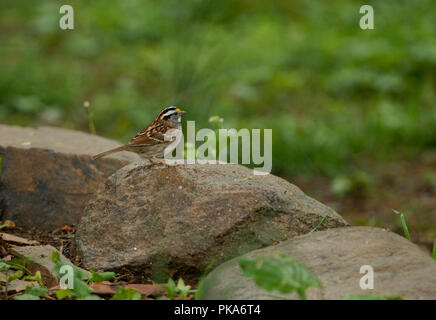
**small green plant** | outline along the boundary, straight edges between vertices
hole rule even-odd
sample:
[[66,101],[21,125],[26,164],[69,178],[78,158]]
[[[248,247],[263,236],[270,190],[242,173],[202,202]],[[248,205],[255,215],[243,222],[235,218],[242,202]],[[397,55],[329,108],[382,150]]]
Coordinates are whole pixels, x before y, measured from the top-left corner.
[[116,293],[114,295],[111,299],[112,300],[141,300],[141,294],[139,293],[135,290],[131,288],[124,288],[121,286],[119,286]]
[[[73,270],[73,281],[71,291],[71,295],[78,298],[85,297],[91,294],[92,290],[87,284],[84,280],[90,279],[90,274],[83,270],[73,265],[65,263],[60,260],[60,255],[56,250],[52,254],[52,260],[55,265],[53,272],[60,277],[64,276],[60,272],[61,268],[65,265],[71,266]],[[62,295],[65,293],[59,293]]]
[[401,221],[404,233],[406,237],[410,242],[411,240],[407,225],[406,223],[404,214],[396,210],[393,210],[394,213],[400,216]]
[[199,282],[198,283],[196,291],[194,296],[194,300],[201,300],[204,290],[204,278],[201,278]]
[[87,118],[88,126],[91,134],[95,135],[96,133],[96,131],[94,123],[94,117],[93,112],[91,109],[89,101],[84,101],[83,104],[83,106],[85,110]]
[[0,176],[2,172],[2,163],[3,159],[4,158],[0,157]]
[[[34,281],[38,282],[41,287],[43,287],[42,277],[40,271],[36,271],[34,275],[26,268],[26,264],[32,263],[32,261],[25,257],[18,257],[10,261],[5,261],[0,258],[0,273],[6,274],[6,284],[4,287],[4,292],[5,298],[7,298],[7,294],[6,290],[8,286],[12,281],[20,279],[24,281]],[[32,289],[34,286],[26,288],[27,292],[22,295],[14,297],[18,300],[26,300],[26,298],[34,300],[36,298],[29,296],[35,293],[37,289]],[[12,273],[11,272],[12,269],[17,270],[16,272]],[[39,288],[38,286],[34,288]]]
[[322,284],[306,267],[285,254],[278,254],[272,257],[259,257],[255,259],[247,258],[239,258],[239,264],[245,276],[252,278],[257,285],[269,291],[277,290],[281,293],[286,294],[294,292],[298,294],[299,298],[303,300],[307,298],[306,290],[312,287],[322,288]]
[[[20,270],[26,274],[32,276],[32,273],[23,265],[17,262],[17,261],[21,261],[18,259],[14,259],[11,261],[5,261],[0,259],[0,263],[7,264],[11,269]],[[30,261],[29,259],[28,261]]]
[[56,292],[55,293],[58,300],[62,300],[68,298],[73,298],[74,296],[74,294],[71,289],[59,289],[61,290],[56,290]]
[[116,274],[112,272],[108,272],[98,273],[92,270],[88,272],[71,264],[65,263],[60,260],[60,256],[59,252],[55,251],[52,254],[52,260],[55,264],[54,273],[60,277],[64,274],[60,274],[61,268],[65,265],[71,266],[73,273],[73,281],[72,288],[56,290],[56,294],[57,298],[61,300],[67,298],[76,298],[82,300],[92,300],[101,299],[97,296],[91,294],[92,288],[88,286],[89,282],[95,282],[108,281],[113,279]]
[[216,258],[214,258],[206,267],[203,272],[201,276],[197,285],[197,288],[194,296],[194,300],[201,300],[204,288],[204,280],[206,276],[210,273],[216,264],[217,262]]
[[17,271],[17,272],[10,274],[9,275],[7,279],[7,283],[8,285],[11,281],[19,279],[23,276],[23,272],[20,270]]
[[46,297],[49,291],[47,288],[34,286],[33,285],[31,286],[27,286],[24,293],[20,295],[14,297],[14,300],[40,300],[40,297]]
[[167,285],[164,288],[166,291],[169,299],[172,300],[176,299],[176,295],[178,300],[183,300],[187,298],[190,293],[196,293],[197,290],[191,290],[191,286],[185,284],[183,279],[179,277],[179,279],[176,286],[176,284],[173,279],[169,278]]
[[30,275],[23,277],[23,280],[35,281],[39,283],[42,287],[43,284],[41,275],[40,271],[36,271],[35,275]]
[[10,266],[10,265],[4,262],[2,261],[4,260],[0,260],[0,272],[7,272],[9,270]]
[[115,275],[115,273],[113,272],[106,272],[100,273],[93,271],[95,270],[90,270],[91,274],[91,276],[88,280],[88,282],[95,282],[110,281],[114,279]]

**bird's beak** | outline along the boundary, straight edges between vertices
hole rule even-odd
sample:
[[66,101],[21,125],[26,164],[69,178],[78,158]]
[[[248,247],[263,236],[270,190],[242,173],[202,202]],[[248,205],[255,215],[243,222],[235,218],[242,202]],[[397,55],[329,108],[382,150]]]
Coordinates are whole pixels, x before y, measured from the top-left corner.
[[179,109],[178,114],[182,115],[186,113],[185,111],[180,110]]

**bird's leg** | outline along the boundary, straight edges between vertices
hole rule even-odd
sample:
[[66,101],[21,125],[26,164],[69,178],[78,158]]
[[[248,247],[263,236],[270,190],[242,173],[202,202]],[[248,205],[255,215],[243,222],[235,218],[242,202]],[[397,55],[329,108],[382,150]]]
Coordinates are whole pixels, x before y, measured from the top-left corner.
[[169,167],[174,165],[169,164],[164,160],[153,157],[152,157],[148,158],[148,159],[150,163],[150,166],[154,165],[159,164]]

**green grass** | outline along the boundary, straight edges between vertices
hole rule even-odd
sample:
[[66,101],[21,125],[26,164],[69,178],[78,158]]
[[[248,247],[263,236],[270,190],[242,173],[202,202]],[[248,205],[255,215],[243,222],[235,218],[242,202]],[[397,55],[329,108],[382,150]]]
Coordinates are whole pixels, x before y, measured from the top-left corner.
[[83,106],[85,110],[88,123],[88,125],[90,133],[96,135],[96,131],[94,121],[94,115],[91,109],[90,103],[88,101],[84,101]]
[[411,239],[408,228],[406,222],[404,214],[396,210],[393,210],[394,213],[400,216],[402,226],[405,237],[410,241],[411,241]]
[[[197,121],[197,128],[209,126],[208,119],[215,114],[224,117],[227,127],[273,128],[273,170],[277,175],[322,173],[333,176],[353,171],[360,159],[369,157],[383,160],[399,153],[412,156],[436,146],[435,76],[436,66],[435,27],[436,7],[432,0],[419,0],[399,3],[393,0],[369,1],[376,14],[376,29],[363,32],[358,26],[360,1],[333,0],[328,2],[297,1],[195,0],[129,1],[73,0],[69,3],[76,11],[75,31],[61,31],[58,26],[60,3],[48,0],[37,1],[0,2],[0,71],[0,118],[3,123],[32,126],[40,124],[49,124],[93,132],[125,142],[152,119],[162,107],[171,104],[179,105],[188,112],[185,118]],[[85,100],[92,105],[93,120],[81,109]],[[420,19],[410,19],[411,12]]]
[[308,234],[310,234],[314,232],[320,227],[327,217],[328,216],[328,212],[327,214],[325,214],[317,225],[318,226],[316,226],[311,230],[310,230]]

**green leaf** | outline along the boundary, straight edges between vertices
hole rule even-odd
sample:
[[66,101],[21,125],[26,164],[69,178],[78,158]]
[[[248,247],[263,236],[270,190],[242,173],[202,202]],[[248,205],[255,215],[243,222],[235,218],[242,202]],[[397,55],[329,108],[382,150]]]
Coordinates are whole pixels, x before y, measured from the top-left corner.
[[7,281],[8,283],[14,280],[21,278],[23,275],[23,274],[22,270],[18,270],[18,271],[12,274],[10,274]]
[[184,280],[181,278],[179,278],[176,290],[179,294],[178,298],[181,299],[186,299],[189,293],[196,292],[196,290],[191,290],[191,286],[187,285],[185,285]]
[[55,251],[53,251],[51,258],[52,262],[56,264],[58,264],[59,261],[60,263],[60,256],[59,252]]
[[57,290],[55,293],[58,300],[62,300],[66,298],[71,298],[75,295],[74,294],[71,289],[59,289],[61,290]]
[[176,285],[173,279],[170,278],[168,281],[167,286],[164,287],[164,288],[166,291],[169,299],[172,300],[174,299],[176,292]]
[[0,157],[0,176],[2,172],[2,163],[3,159],[4,158]]
[[120,286],[119,286],[116,293],[114,295],[111,299],[112,300],[141,300],[141,294],[139,293],[135,290],[131,288],[124,288]]
[[11,269],[20,270],[27,273],[27,274],[32,275],[32,274],[25,266],[15,263],[11,261],[6,261],[2,260],[2,262],[9,265]]
[[244,257],[239,259],[239,264],[245,276],[252,278],[257,285],[267,290],[271,291],[275,290],[285,294],[296,291],[300,299],[306,299],[306,290],[311,287],[317,287],[322,288],[321,282],[303,265],[294,260],[290,257],[283,254],[277,254],[276,256],[270,257],[259,257],[255,259],[247,258]]
[[179,278],[177,286],[177,290],[178,289],[181,291],[189,291],[191,287],[192,286],[185,285],[184,280],[181,278]]
[[35,296],[42,297],[46,296],[48,293],[48,289],[43,287],[31,286],[27,286],[25,292],[25,294],[30,294]]
[[26,276],[22,279],[25,280],[36,281],[40,284],[42,285],[43,284],[41,274],[39,270],[34,274],[36,275],[30,276]]
[[107,272],[99,273],[92,270],[90,270],[90,271],[92,275],[89,279],[88,281],[92,282],[96,282],[109,281],[113,280],[115,276],[115,273],[113,272]]
[[0,261],[0,272],[6,272],[8,269],[9,271],[10,265],[6,263],[1,260]]
[[58,252],[54,251],[52,254],[52,260],[55,264],[56,265],[53,271],[56,275],[61,276],[60,274],[60,270],[62,266],[67,265],[72,267],[73,269],[75,278],[81,279],[81,280],[85,279],[85,280],[90,278],[90,273],[85,270],[82,269],[71,264],[63,262],[60,260],[60,256]]
[[406,223],[404,214],[396,210],[393,210],[394,213],[400,216],[401,221],[404,233],[406,237],[410,242],[411,240],[407,225]]
[[90,294],[93,290],[83,281],[76,277],[74,277],[74,283],[73,281],[74,286],[72,290],[73,290],[74,294],[78,296],[79,297],[84,297]]
[[62,266],[66,265],[71,267],[73,271],[73,288],[71,288],[72,292],[78,297],[84,297],[88,295],[93,291],[82,279],[90,279],[90,274],[84,270],[75,266],[71,264],[65,263],[60,260],[60,255],[56,250],[52,254],[52,260],[56,265],[53,272],[61,278],[64,274],[60,273]]
[[201,278],[199,282],[198,281],[197,289],[194,296],[194,300],[202,300],[202,296],[204,291],[204,278]]
[[11,260],[12,263],[23,266],[23,267],[30,264],[35,263],[30,259],[26,257],[22,256],[20,257],[16,257]]
[[17,300],[40,300],[40,298],[41,297],[30,294],[23,294],[21,295],[16,296],[12,299]]

